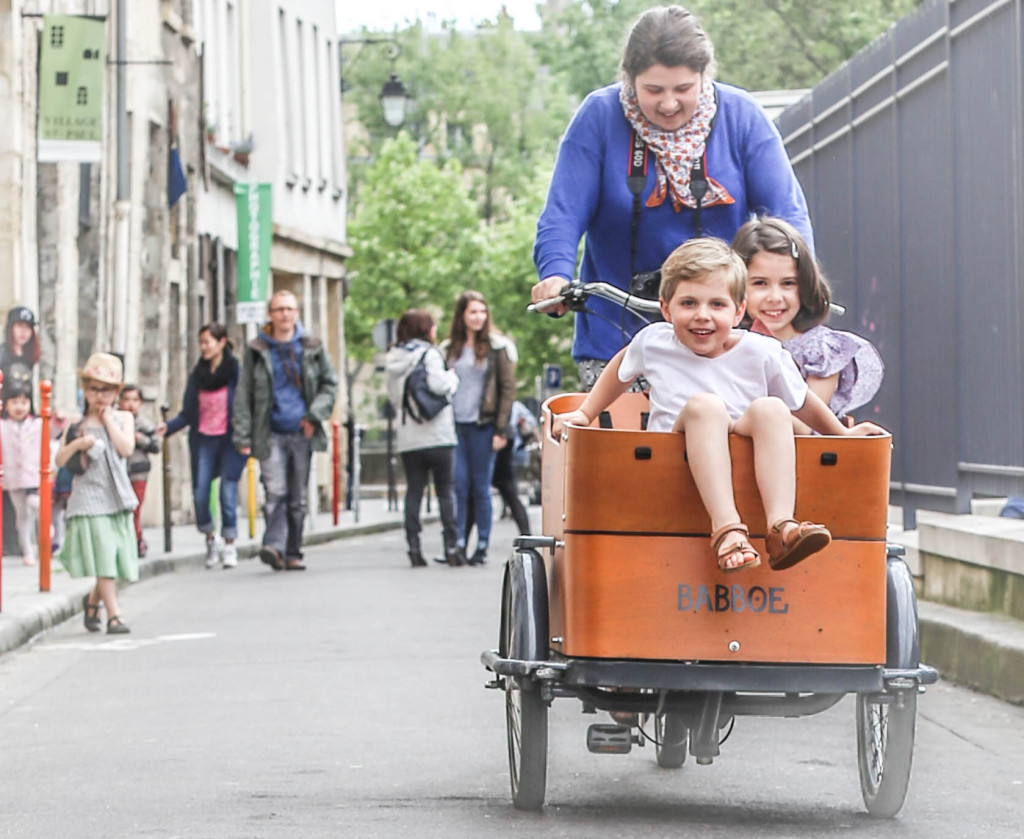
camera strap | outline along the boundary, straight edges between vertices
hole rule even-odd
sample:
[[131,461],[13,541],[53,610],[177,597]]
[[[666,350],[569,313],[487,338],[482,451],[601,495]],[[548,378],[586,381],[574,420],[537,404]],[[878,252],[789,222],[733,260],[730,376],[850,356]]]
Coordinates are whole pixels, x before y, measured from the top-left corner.
[[[627,185],[633,197],[631,227],[630,278],[635,274],[635,259],[637,248],[638,229],[642,205],[641,194],[646,184],[648,159],[648,146],[635,129],[631,129],[631,137]],[[703,201],[709,188],[706,166],[707,147],[717,121],[718,111],[716,107],[705,142],[704,152],[692,165],[690,179],[690,191],[696,203],[695,218],[696,238],[702,237],[701,212]],[[716,105],[718,101],[718,93],[716,88],[714,94]]]
[[635,274],[635,260],[637,248],[638,228],[641,212],[641,194],[646,183],[647,175],[648,147],[633,128],[631,132],[631,140],[629,166],[629,173],[627,179],[628,187],[633,197],[631,227],[630,278]]

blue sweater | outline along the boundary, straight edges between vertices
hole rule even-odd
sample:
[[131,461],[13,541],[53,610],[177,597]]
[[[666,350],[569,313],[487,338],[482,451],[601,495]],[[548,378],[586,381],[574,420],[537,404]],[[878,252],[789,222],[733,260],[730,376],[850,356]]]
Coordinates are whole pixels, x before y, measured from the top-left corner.
[[[579,240],[586,235],[580,278],[583,282],[603,281],[625,289],[629,284],[633,195],[627,185],[631,131],[619,101],[619,83],[592,92],[582,103],[562,140],[546,203],[538,222],[534,258],[540,279],[555,275],[573,279]],[[805,198],[788,159],[779,132],[748,92],[715,82],[719,102],[717,118],[707,149],[707,174],[726,188],[736,203],[701,209],[702,234],[730,241],[739,227],[754,214],[769,214],[790,221],[814,247]],[[679,244],[695,235],[694,211],[685,207],[676,213],[669,198],[656,208],[642,206],[637,239],[636,272],[655,271]],[[629,334],[624,338],[620,327],[623,317],[618,305],[592,298],[586,305],[612,322],[583,313],[577,314],[573,358],[609,360],[642,322],[628,314],[624,321]],[[645,203],[657,183],[653,152],[648,153],[647,182],[641,197]]]

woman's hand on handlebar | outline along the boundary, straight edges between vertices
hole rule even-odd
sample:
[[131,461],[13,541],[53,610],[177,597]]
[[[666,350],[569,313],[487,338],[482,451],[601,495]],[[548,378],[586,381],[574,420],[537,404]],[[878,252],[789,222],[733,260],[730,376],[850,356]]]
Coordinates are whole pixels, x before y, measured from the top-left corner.
[[[536,283],[531,290],[531,302],[535,304],[540,302],[559,297],[565,291],[569,284],[568,280],[560,276],[550,276]],[[558,303],[545,310],[548,314],[560,315],[568,311],[568,305],[564,303]]]
[[553,417],[552,424],[552,433],[555,438],[559,437],[566,426],[571,425],[586,427],[590,425],[592,421],[582,410],[577,410],[562,414],[557,414]]

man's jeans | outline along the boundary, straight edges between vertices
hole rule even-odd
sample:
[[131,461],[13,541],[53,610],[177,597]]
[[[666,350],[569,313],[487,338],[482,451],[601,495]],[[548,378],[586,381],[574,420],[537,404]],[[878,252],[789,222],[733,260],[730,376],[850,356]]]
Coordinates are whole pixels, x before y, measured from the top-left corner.
[[271,454],[261,461],[261,480],[266,494],[265,507],[266,530],[263,539],[263,545],[277,549],[285,559],[301,558],[302,531],[307,507],[307,490],[311,457],[310,441],[300,431],[292,433],[281,433],[271,432]]

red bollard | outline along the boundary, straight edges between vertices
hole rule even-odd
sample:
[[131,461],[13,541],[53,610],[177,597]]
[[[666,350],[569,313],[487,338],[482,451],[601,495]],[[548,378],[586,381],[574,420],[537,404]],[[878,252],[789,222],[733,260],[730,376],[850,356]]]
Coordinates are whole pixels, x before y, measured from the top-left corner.
[[50,400],[53,384],[48,380],[41,380],[40,385],[40,416],[42,421],[40,463],[38,555],[39,567],[39,591],[50,592],[51,576],[50,560],[51,556],[51,532],[52,478],[50,443],[50,421],[51,415]]
[[332,440],[333,444],[332,463],[333,476],[332,489],[332,507],[333,523],[336,527],[339,522],[340,494],[340,466],[339,443],[339,422],[335,419],[332,423]]
[[[0,512],[0,611],[2,611],[2,571],[3,519],[2,512]],[[3,484],[2,446],[0,446],[0,490],[2,490]],[[3,376],[3,372],[0,370],[0,388],[2,388]],[[0,402],[0,408],[2,408],[2,402]]]

